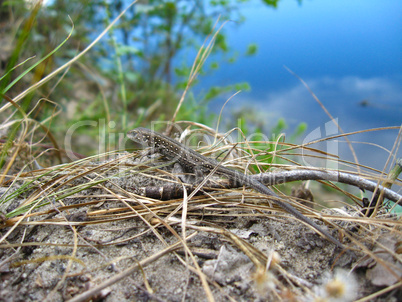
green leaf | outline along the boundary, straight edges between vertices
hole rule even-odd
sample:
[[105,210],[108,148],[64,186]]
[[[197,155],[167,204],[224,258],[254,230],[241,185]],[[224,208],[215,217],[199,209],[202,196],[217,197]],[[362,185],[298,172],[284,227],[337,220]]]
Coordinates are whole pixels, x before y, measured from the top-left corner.
[[286,121],[282,118],[280,118],[277,123],[277,124],[271,131],[272,134],[277,137],[278,136],[284,131],[287,127]]
[[308,126],[307,127],[307,123],[303,122],[301,123],[300,123],[296,129],[295,134],[296,136],[300,136],[301,135],[306,131]]
[[121,56],[129,54],[136,54],[140,53],[140,50],[138,48],[126,45],[117,45],[116,51],[116,55],[119,56]]
[[243,83],[238,83],[234,85],[235,90],[249,91],[251,90],[251,86],[246,82],[241,82]]
[[174,69],[175,73],[177,76],[181,76],[188,77],[188,76],[190,72],[190,68],[187,66],[182,66],[181,68],[177,67]]
[[223,51],[226,52],[228,51],[228,47],[227,43],[226,38],[223,34],[218,34],[215,41],[215,46],[219,48]]
[[208,100],[213,99],[211,98],[217,97],[221,92],[222,94],[223,89],[222,87],[214,86],[212,87],[211,87],[205,96],[205,99]]
[[307,123],[303,122],[299,124],[295,130],[295,132],[291,135],[290,139],[291,141],[295,141],[297,138],[302,136],[306,131],[308,126],[307,127]]
[[210,65],[210,68],[213,69],[218,69],[219,67],[219,66],[218,62],[214,61],[216,62],[212,62]]
[[134,72],[132,72],[128,71],[124,73],[124,76],[127,81],[131,83],[134,83],[139,79],[140,75],[138,73]]
[[277,3],[278,5],[279,0],[263,0],[264,3],[275,8],[277,8]]
[[257,44],[253,43],[254,44],[249,44],[247,50],[245,54],[247,56],[255,55],[257,53],[258,49],[258,48]]

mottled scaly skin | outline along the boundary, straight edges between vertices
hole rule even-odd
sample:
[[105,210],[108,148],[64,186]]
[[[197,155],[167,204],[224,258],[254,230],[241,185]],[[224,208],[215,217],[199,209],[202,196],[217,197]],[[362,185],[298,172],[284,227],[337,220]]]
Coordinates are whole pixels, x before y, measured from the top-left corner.
[[301,221],[311,226],[322,234],[333,243],[342,248],[345,247],[340,242],[312,221],[306,217],[293,207],[287,203],[280,197],[260,182],[242,173],[219,165],[217,161],[206,157],[198,153],[184,145],[166,136],[145,128],[136,128],[127,133],[128,138],[142,145],[147,146],[152,148],[153,152],[162,154],[169,160],[179,163],[186,172],[194,172],[195,169],[199,169],[203,172],[207,173],[218,167],[215,173],[225,176],[229,179],[243,185],[249,186],[259,192],[267,195],[276,197],[272,201],[289,213]]

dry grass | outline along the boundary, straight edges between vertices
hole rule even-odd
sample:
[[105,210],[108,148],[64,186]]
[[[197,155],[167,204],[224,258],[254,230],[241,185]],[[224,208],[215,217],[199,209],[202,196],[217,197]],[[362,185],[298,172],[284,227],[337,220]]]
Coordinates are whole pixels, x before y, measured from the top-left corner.
[[[145,265],[174,250],[184,250],[186,257],[177,255],[178,259],[190,270],[195,272],[202,281],[204,290],[210,301],[214,298],[208,284],[207,278],[198,265],[192,247],[188,245],[188,238],[200,232],[218,235],[244,253],[254,264],[256,272],[274,271],[286,278],[287,282],[283,283],[275,279],[275,286],[284,289],[296,282],[295,277],[278,263],[271,269],[269,256],[248,242],[224,228],[221,223],[236,217],[258,218],[266,220],[291,219],[279,209],[271,206],[262,194],[236,189],[215,189],[211,192],[200,196],[192,194],[181,198],[166,201],[139,195],[141,183],[145,187],[153,183],[158,187],[181,186],[176,176],[167,171],[163,161],[138,162],[138,153],[122,153],[116,152],[98,156],[102,158],[109,157],[107,161],[99,162],[97,157],[86,158],[76,162],[20,173],[9,178],[7,185],[8,191],[3,198],[3,210],[18,205],[14,210],[8,212],[3,224],[3,230],[7,230],[0,240],[2,249],[17,249],[2,264],[8,262],[16,267],[34,263],[62,260],[54,256],[24,261],[15,261],[22,247],[52,245],[51,243],[35,242],[24,242],[24,236],[16,242],[7,238],[18,228],[26,230],[37,227],[55,226],[55,229],[68,227],[74,235],[74,240],[71,244],[62,246],[71,248],[71,254],[64,258],[70,265],[74,262],[80,263],[86,260],[75,257],[78,249],[90,247],[98,251],[107,246],[117,246],[135,239],[140,240],[152,234],[165,246],[164,250],[119,273],[72,301],[81,301],[113,283],[118,281]],[[369,257],[382,264],[392,273],[395,268],[393,263],[388,263],[370,250],[373,245],[381,245],[377,239],[392,233],[400,238],[402,222],[382,209],[374,216],[357,215],[359,206],[355,204],[345,204],[341,212],[337,215],[332,211],[325,214],[293,200],[292,204],[307,216],[320,219],[338,230],[339,236],[343,237],[349,248],[358,252],[362,259]],[[107,228],[124,220],[142,220],[148,229],[128,237],[124,231],[113,239],[104,242],[84,237],[80,229],[87,230],[97,225],[101,225]],[[250,155],[258,150],[239,149],[231,152],[231,156],[242,155],[236,159],[236,167],[249,166],[250,160],[258,164],[258,157]],[[297,152],[294,146],[277,154],[284,160],[288,155],[295,162]],[[382,183],[387,179],[370,171],[359,176]],[[329,184],[358,204],[360,197],[347,192],[344,186],[339,189],[335,183]],[[223,149],[231,150],[231,144],[225,144],[207,152],[212,154]],[[281,164],[281,170],[291,170],[298,166],[292,164]],[[398,252],[383,246],[395,259],[399,259]],[[59,283],[59,287],[71,273],[67,268]],[[264,163],[259,163],[260,169],[264,171],[269,167]],[[75,276],[88,273],[84,268],[81,273],[74,272]],[[175,243],[168,243],[171,234],[175,239]],[[119,259],[110,259],[107,263],[119,262]],[[321,157],[323,152],[317,151],[315,156]],[[399,179],[391,182],[400,186]],[[310,290],[301,284],[305,293]],[[165,236],[163,229],[167,230],[169,236]],[[359,231],[351,232],[352,227]],[[62,247],[55,242],[53,246]]]

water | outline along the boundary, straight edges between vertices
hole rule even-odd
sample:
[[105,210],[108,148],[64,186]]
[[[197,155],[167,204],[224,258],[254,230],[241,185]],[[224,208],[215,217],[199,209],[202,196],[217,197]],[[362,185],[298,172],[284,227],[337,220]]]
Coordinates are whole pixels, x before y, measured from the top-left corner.
[[[340,0],[302,1],[301,5],[292,0],[280,1],[277,11],[256,1],[252,1],[241,8],[241,12],[246,18],[245,23],[240,26],[228,23],[225,28],[228,38],[228,45],[240,53],[244,53],[249,43],[257,43],[259,48],[257,55],[250,57],[240,56],[238,61],[232,64],[222,64],[218,72],[201,79],[202,87],[207,88],[213,85],[221,86],[245,81],[250,83],[252,90],[236,96],[225,111],[228,115],[233,108],[244,106],[257,108],[258,115],[266,119],[268,129],[276,124],[279,117],[284,117],[289,126],[289,133],[299,122],[308,122],[308,131],[300,140],[306,140],[313,130],[318,128],[322,137],[340,132],[328,124],[330,119],[299,80],[283,66],[286,66],[302,78],[338,122],[344,132],[349,132],[379,127],[400,126],[402,122],[402,62],[401,58],[402,42],[402,2],[395,0],[384,1]],[[383,167],[389,155],[383,148],[391,150],[398,133],[398,129],[350,136],[351,140],[359,142],[354,144],[360,162],[379,169]],[[338,153],[343,159],[354,160],[349,149],[342,140],[338,145]],[[227,95],[210,104],[210,109],[218,113]],[[402,157],[402,152],[398,151],[397,156]],[[364,143],[377,144],[378,146],[369,145]]]

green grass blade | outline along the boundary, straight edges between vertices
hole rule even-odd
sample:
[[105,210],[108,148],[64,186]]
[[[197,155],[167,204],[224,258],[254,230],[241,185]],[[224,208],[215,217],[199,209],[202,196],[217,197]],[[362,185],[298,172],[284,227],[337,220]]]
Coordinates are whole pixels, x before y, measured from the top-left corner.
[[28,61],[36,57],[34,56],[27,58],[26,60],[18,64],[9,70],[1,77],[0,76],[0,81],[1,81],[12,72],[12,71],[26,63]]
[[[56,52],[68,41],[72,34],[74,29],[74,24],[72,24],[72,28],[69,34],[65,40],[60,43],[57,47],[48,54],[26,70],[15,79],[6,87],[2,93],[4,94],[5,93],[11,88],[20,80],[27,74],[36,67],[51,56]],[[10,70],[10,71],[17,67],[18,65],[17,66]]]

